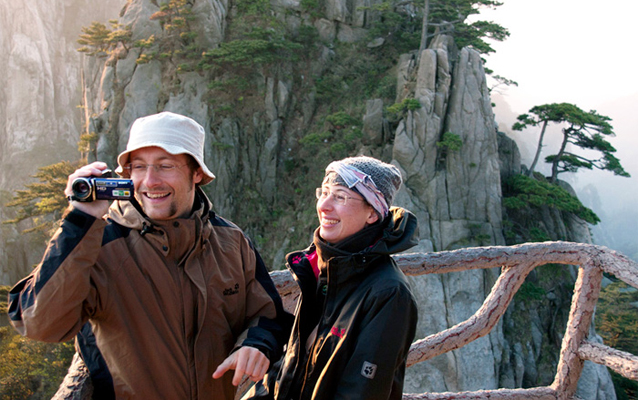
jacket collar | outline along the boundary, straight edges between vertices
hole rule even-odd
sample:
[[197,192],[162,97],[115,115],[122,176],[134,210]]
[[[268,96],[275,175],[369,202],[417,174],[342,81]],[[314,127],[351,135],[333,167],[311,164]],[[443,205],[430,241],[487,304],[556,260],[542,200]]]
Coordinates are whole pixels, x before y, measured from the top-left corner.
[[365,273],[367,267],[373,261],[382,256],[387,256],[407,250],[418,243],[418,229],[416,217],[410,211],[394,206],[390,211],[390,215],[379,224],[372,225],[334,245],[325,242],[319,235],[319,228],[315,231],[313,243],[310,247],[302,252],[294,252],[287,255],[288,265],[292,272],[300,278],[305,275],[300,269],[298,264],[307,263],[309,255],[316,252],[318,256],[318,262],[319,268],[329,272],[331,282],[343,282],[361,273]]
[[[109,210],[108,217],[117,223],[125,227],[141,231],[144,233],[152,231],[161,224],[150,219],[143,211],[140,207],[135,207],[133,203],[129,201],[119,200],[113,202]],[[208,220],[209,213],[211,209],[211,204],[209,199],[199,186],[196,190],[193,212],[189,218],[198,219],[202,219],[204,222]]]

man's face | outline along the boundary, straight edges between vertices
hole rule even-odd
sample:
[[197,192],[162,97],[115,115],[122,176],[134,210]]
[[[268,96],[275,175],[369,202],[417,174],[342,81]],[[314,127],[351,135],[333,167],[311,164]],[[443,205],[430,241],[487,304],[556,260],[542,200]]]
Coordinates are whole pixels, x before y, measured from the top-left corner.
[[171,155],[159,147],[147,147],[131,152],[129,162],[133,167],[131,174],[135,189],[135,196],[149,218],[156,220],[166,220],[189,216],[193,206],[195,194],[195,185],[203,179],[203,171],[199,167],[192,173],[189,164],[192,159],[186,154]]

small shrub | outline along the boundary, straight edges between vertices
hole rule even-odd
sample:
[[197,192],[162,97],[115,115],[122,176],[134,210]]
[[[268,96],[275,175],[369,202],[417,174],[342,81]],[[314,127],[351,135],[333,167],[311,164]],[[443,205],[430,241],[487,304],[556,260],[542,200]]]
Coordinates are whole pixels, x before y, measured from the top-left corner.
[[339,159],[343,158],[347,156],[347,148],[345,144],[343,143],[335,143],[331,145],[330,150],[331,153],[335,159]]
[[387,119],[391,122],[397,122],[405,117],[408,111],[413,111],[421,108],[421,104],[417,99],[411,98],[406,98],[400,103],[396,103],[386,108],[386,115]]
[[335,129],[340,130],[345,128],[349,126],[353,126],[360,125],[360,121],[343,111],[339,111],[326,117],[326,121],[330,123]]
[[315,133],[310,133],[302,138],[302,139],[298,142],[304,146],[311,146],[320,145],[323,141],[323,140],[319,134]]
[[533,227],[529,229],[530,240],[533,242],[544,242],[550,240],[550,238],[546,231],[540,228],[536,227]]
[[309,13],[312,18],[318,18],[322,17],[321,8],[321,3],[317,0],[301,0],[300,3],[301,8],[305,11]]
[[545,206],[556,208],[562,211],[569,212],[575,215],[589,223],[594,225],[601,221],[599,217],[590,209],[582,205],[579,199],[573,196],[560,186],[548,182],[543,178],[540,180],[523,175],[516,175],[509,178],[505,183],[503,205],[508,208],[515,209],[519,209],[530,206],[538,208]]
[[75,352],[73,342],[59,343],[47,343],[31,340],[20,336],[9,327],[0,327],[0,399],[42,399],[51,398],[56,392],[66,373],[68,367]]
[[251,31],[246,33],[243,37],[221,43],[218,48],[203,52],[199,67],[205,69],[216,67],[232,70],[238,68],[250,69],[259,66],[266,66],[281,62],[292,62],[298,59],[298,52],[303,49],[302,45],[289,40],[281,29],[265,29],[258,27],[253,27]]
[[449,132],[445,132],[443,136],[442,140],[436,143],[436,146],[441,149],[448,151],[457,151],[461,149],[462,145],[462,140],[459,135]]
[[78,142],[78,150],[81,152],[87,152],[92,151],[95,147],[98,140],[98,136],[94,131],[89,133],[80,134],[80,138]]
[[534,283],[525,281],[521,286],[515,295],[517,299],[526,302],[524,303],[536,302],[540,301],[544,299],[546,295],[546,291],[542,287],[538,286]]

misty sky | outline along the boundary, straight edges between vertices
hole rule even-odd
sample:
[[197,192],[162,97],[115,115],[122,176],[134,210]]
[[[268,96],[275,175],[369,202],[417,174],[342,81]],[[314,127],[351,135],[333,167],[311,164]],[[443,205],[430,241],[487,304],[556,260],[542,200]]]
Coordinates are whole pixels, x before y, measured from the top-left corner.
[[636,75],[636,64],[635,41],[638,37],[638,24],[634,21],[638,11],[638,2],[623,0],[609,0],[604,2],[589,0],[501,0],[504,4],[493,11],[487,10],[480,12],[484,19],[493,20],[509,29],[511,35],[505,42],[493,44],[497,53],[487,57],[487,65],[498,74],[517,81],[520,87],[509,90],[512,106],[526,110],[537,104],[555,102],[570,102],[579,104],[583,109],[596,109],[600,104],[624,97],[638,94],[638,79]]
[[[509,29],[511,36],[503,43],[493,43],[496,53],[486,57],[487,65],[494,73],[516,81],[519,86],[498,90],[514,116],[526,112],[535,105],[564,102],[573,103],[585,111],[594,110],[611,118],[616,136],[607,139],[617,150],[616,155],[631,178],[616,177],[611,172],[585,171],[560,177],[572,184],[585,204],[591,207],[602,217],[609,214],[610,224],[618,223],[610,216],[615,213],[617,218],[631,218],[629,234],[634,238],[638,229],[638,215],[635,204],[638,196],[638,66],[634,43],[638,36],[638,25],[635,21],[638,10],[638,1],[610,0],[604,2],[589,0],[501,0],[504,4],[495,10],[483,10],[479,18],[494,21]],[[598,210],[592,205],[593,199],[587,198],[587,186],[595,187],[601,202]],[[500,109],[497,101],[496,116],[500,124],[511,126],[511,117],[502,117],[509,110]],[[534,146],[538,139],[538,129],[521,134]],[[524,164],[529,165],[535,148],[527,151],[522,150]],[[632,215],[622,211],[634,210]],[[557,149],[549,149],[554,155]],[[531,159],[525,159],[526,153]]]

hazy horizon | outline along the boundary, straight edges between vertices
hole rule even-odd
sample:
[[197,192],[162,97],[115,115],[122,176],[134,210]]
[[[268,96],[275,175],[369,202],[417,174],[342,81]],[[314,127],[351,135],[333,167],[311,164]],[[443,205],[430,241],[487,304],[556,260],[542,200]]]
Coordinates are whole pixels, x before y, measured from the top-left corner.
[[[497,121],[516,139],[521,151],[523,164],[530,165],[538,140],[538,130],[511,133],[512,119],[536,105],[565,102],[574,104],[586,111],[594,110],[610,118],[616,137],[607,137],[608,141],[617,149],[616,155],[631,178],[615,177],[611,172],[582,170],[575,174],[561,174],[560,178],[571,184],[584,204],[594,210],[603,221],[592,229],[595,242],[625,253],[638,261],[638,240],[634,233],[638,228],[638,212],[633,204],[638,196],[638,93],[638,78],[635,72],[635,62],[638,58],[630,45],[632,39],[638,37],[638,26],[634,20],[638,10],[638,2],[611,0],[602,5],[592,0],[504,0],[503,5],[493,10],[482,10],[478,18],[498,23],[510,30],[510,37],[503,42],[491,42],[496,53],[486,56],[486,66],[494,71],[494,75],[500,75],[517,82],[518,86],[498,87],[493,93]],[[546,151],[553,152],[550,141],[557,139],[548,137]],[[547,167],[541,158],[537,169],[542,170]],[[634,254],[628,254],[630,246]]]

